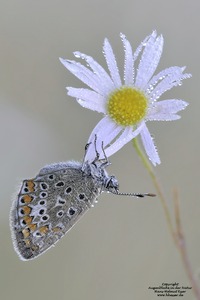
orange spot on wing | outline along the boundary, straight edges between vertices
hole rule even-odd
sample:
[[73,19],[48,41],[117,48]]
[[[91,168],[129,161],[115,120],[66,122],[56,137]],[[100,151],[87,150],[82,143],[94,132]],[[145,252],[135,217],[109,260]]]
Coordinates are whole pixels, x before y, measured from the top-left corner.
[[46,234],[47,233],[49,229],[47,225],[45,226],[43,226],[39,228],[39,232],[42,234]]
[[51,229],[53,230],[52,231],[56,233],[56,232],[60,232],[62,229],[59,227],[55,227]]
[[23,235],[25,239],[30,236],[30,231],[26,228],[22,230]]
[[24,195],[22,199],[23,199],[24,203],[29,203],[33,200],[31,196],[29,195]]
[[25,243],[27,247],[30,247],[30,240],[29,239],[25,239]]
[[23,217],[24,222],[28,225],[29,224],[31,224],[33,217],[28,216],[24,216],[26,217]]
[[30,224],[26,227],[29,228],[31,232],[36,230],[37,226],[37,225],[33,223],[31,224]]
[[29,215],[31,211],[31,208],[28,206],[23,206],[22,209],[25,215]]
[[34,190],[35,185],[33,181],[32,180],[28,180],[27,183],[27,185],[29,192],[33,192],[35,189]]

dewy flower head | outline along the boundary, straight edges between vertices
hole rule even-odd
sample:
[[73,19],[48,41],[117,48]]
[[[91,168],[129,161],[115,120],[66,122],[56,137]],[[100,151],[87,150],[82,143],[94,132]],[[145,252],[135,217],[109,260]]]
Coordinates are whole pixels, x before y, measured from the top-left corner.
[[[129,42],[122,33],[121,36],[125,52],[124,73],[124,82],[122,83],[113,51],[109,42],[105,38],[103,49],[110,75],[91,57],[79,52],[74,53],[75,57],[86,60],[88,68],[78,62],[70,60],[60,59],[64,66],[91,89],[68,87],[68,95],[75,97],[80,105],[104,114],[103,119],[96,125],[89,138],[88,142],[92,142],[97,135],[97,149],[101,157],[103,157],[101,142],[103,141],[105,152],[108,157],[116,152],[131,140],[140,134],[144,147],[149,158],[154,165],[159,164],[160,159],[146,124],[147,121],[167,121],[176,120],[180,118],[176,113],[183,109],[188,105],[185,101],[174,99],[157,101],[163,93],[175,86],[180,85],[182,80],[191,77],[191,74],[183,74],[185,67],[171,67],[166,69],[155,75],[154,74],[160,59],[163,47],[163,36],[158,36],[155,30],[151,35],[147,36],[134,53]],[[93,161],[96,155],[94,147],[89,147],[85,160]],[[137,70],[135,65],[137,63]]]

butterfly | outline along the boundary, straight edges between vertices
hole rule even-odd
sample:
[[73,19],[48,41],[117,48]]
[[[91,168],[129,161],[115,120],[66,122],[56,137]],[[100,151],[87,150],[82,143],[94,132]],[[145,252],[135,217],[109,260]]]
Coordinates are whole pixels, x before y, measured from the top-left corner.
[[[108,175],[106,167],[110,164],[106,157],[100,160],[99,155],[96,150],[96,158],[91,162],[86,161],[80,162],[70,161],[57,163],[48,165],[41,169],[35,178],[24,180],[21,186],[18,194],[12,205],[10,222],[14,249],[22,260],[30,260],[36,258],[57,243],[97,201],[98,196],[103,192],[109,192],[116,195],[122,195],[140,197],[149,196],[153,197],[156,194],[148,193],[120,193],[117,177]],[[86,152],[89,145],[87,145],[85,151]]]

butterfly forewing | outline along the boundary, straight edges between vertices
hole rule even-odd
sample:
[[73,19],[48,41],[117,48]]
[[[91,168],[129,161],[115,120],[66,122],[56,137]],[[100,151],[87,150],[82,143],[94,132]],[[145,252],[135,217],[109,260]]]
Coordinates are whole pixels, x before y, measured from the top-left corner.
[[12,219],[13,235],[15,247],[21,259],[26,260],[34,258],[48,249],[56,243],[79,219],[92,205],[100,192],[92,177],[85,174],[80,167],[63,167],[59,164],[52,169],[42,169],[38,175],[33,179],[24,181],[22,185],[17,199],[12,210]]

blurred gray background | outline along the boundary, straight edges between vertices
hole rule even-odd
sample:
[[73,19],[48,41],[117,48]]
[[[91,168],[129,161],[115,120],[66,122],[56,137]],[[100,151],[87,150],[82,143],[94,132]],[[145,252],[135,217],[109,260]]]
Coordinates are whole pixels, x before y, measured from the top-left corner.
[[[163,56],[157,71],[173,65],[187,66],[187,72],[193,73],[193,78],[185,81],[183,85],[163,95],[162,99],[179,98],[190,102],[189,107],[181,113],[181,121],[167,123],[155,122],[148,125],[155,138],[162,164],[155,169],[168,199],[168,205],[173,216],[172,191],[176,186],[180,193],[181,216],[189,254],[194,273],[199,282],[200,258],[200,235],[199,230],[200,220],[199,177],[200,149],[199,128],[200,124],[199,77],[199,55],[200,51],[199,18],[200,2],[196,0],[171,0],[167,1],[155,0],[91,1],[87,0],[61,1],[1,0],[0,5],[0,126],[1,144],[0,148],[1,184],[0,217],[0,289],[1,299],[61,299],[81,300],[90,299],[96,300],[105,299],[125,300],[132,299],[155,299],[156,295],[147,287],[159,285],[163,282],[177,282],[185,286],[190,285],[179,256],[168,230],[162,208],[158,197],[153,199],[135,199],[104,194],[100,197],[99,202],[55,247],[34,261],[28,262],[20,261],[13,249],[9,226],[9,212],[13,195],[22,179],[34,177],[45,164],[73,159],[80,161],[83,157],[85,144],[92,129],[101,118],[100,114],[84,109],[78,105],[76,101],[66,95],[65,86],[82,87],[81,83],[70,74],[59,62],[58,57],[73,59],[72,51],[79,50],[92,56],[105,66],[102,50],[103,38],[108,37],[116,54],[119,66],[123,67],[123,49],[119,36],[120,31],[126,34],[134,48],[154,29],[163,34],[165,41]],[[155,192],[152,182],[132,146],[130,143],[112,157],[109,172],[116,175],[120,183],[121,191],[134,192]],[[183,299],[194,299],[192,293],[188,292]]]

